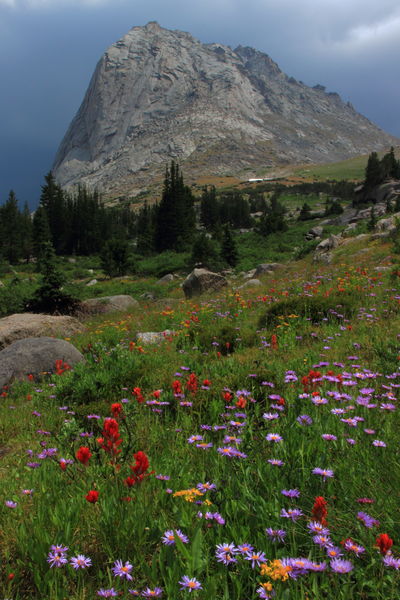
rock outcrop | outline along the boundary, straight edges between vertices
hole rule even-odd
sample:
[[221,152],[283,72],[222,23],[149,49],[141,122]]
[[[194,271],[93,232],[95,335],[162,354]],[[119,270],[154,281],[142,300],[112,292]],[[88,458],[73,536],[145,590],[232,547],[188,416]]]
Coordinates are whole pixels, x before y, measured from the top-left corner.
[[33,338],[21,339],[13,343],[6,348],[0,351],[0,388],[16,379],[23,380],[29,375],[32,375],[36,378],[46,373],[53,373],[56,369],[56,361],[60,360],[67,364],[71,367],[84,360],[83,356],[73,345],[66,341],[47,337]]
[[325,162],[337,160],[398,144],[398,140],[381,130],[355,111],[351,105],[342,101],[338,94],[325,91],[323,86],[310,87],[286,75],[269,56],[252,48],[239,46],[235,50],[217,43],[203,44],[186,32],[166,30],[153,21],[142,27],[134,27],[108,49],[98,63],[83,101],[58,150],[53,167],[54,176],[64,188],[78,183],[104,190],[109,197],[133,195],[164,171],[166,162],[173,158],[179,160],[187,176],[234,173],[247,167],[271,166],[300,162]]
[[20,339],[26,338],[46,336],[69,337],[84,330],[84,326],[75,318],[68,316],[55,316],[43,314],[23,313],[19,314],[14,314],[0,319],[0,349]]

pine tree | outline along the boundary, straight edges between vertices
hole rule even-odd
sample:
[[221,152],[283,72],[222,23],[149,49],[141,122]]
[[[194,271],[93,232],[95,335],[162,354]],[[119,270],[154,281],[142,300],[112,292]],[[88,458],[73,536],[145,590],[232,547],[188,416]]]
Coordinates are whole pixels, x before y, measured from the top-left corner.
[[10,263],[15,265],[22,256],[22,218],[18,208],[18,204],[15,193],[12,189],[9,193],[8,199],[4,205],[0,208],[0,232],[1,236],[0,243],[0,254]]
[[203,190],[200,207],[200,220],[202,224],[207,230],[212,230],[219,226],[220,220],[220,210],[219,203],[216,196],[216,190],[214,186],[209,187],[211,188],[205,187]]
[[238,252],[237,246],[230,227],[229,224],[224,226],[221,247],[221,257],[229,266],[234,267],[237,265],[239,257]]
[[376,152],[372,152],[369,156],[365,173],[364,188],[367,193],[376,186],[382,183],[383,179],[380,161]]
[[220,253],[218,244],[213,240],[204,231],[196,236],[192,249],[190,265],[192,267],[203,267],[212,270],[218,270],[222,265],[219,257]]
[[39,205],[33,216],[32,233],[32,237],[33,253],[37,260],[38,266],[46,251],[46,244],[51,241],[51,234],[48,221],[47,212],[44,207]]
[[46,210],[51,236],[53,246],[57,254],[61,254],[64,250],[66,245],[66,232],[68,231],[65,216],[65,201],[64,194],[61,188],[56,182],[51,171],[45,177],[45,184],[43,185],[40,200],[40,205]]
[[79,303],[78,300],[63,291],[62,287],[65,282],[64,276],[58,267],[55,251],[50,240],[42,244],[42,254],[39,264],[39,268],[42,278],[41,284],[32,299],[28,302],[26,307],[28,311],[35,312],[54,313],[67,314],[75,311]]
[[182,251],[190,245],[195,228],[195,215],[193,205],[194,200],[190,189],[184,185],[182,173],[180,173],[179,166],[172,161],[170,168],[166,167],[162,197],[157,212],[155,232],[155,244],[157,252],[170,249],[178,251]]
[[113,277],[125,275],[129,268],[129,255],[128,244],[124,239],[118,238],[112,238],[106,242],[100,255],[102,268],[106,275]]

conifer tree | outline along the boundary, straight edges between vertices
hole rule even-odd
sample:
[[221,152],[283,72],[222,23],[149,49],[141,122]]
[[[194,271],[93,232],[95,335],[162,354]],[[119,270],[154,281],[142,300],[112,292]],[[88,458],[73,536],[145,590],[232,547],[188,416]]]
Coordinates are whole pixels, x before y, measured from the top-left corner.
[[237,265],[239,259],[237,246],[230,227],[228,223],[223,227],[223,232],[221,246],[221,257],[229,266],[234,267]]
[[195,215],[193,205],[193,196],[190,189],[184,185],[183,178],[178,165],[172,160],[170,168],[166,167],[162,196],[157,213],[155,232],[155,244],[157,252],[170,249],[178,251],[182,251],[190,245],[195,228]]
[[383,179],[382,174],[380,161],[376,152],[372,152],[369,156],[366,168],[365,175],[364,188],[367,193],[373,188],[381,183]]

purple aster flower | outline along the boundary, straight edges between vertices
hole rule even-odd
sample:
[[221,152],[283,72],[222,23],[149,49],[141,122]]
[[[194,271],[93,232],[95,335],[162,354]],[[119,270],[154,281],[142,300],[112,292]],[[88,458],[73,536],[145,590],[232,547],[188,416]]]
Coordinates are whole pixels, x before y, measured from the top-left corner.
[[317,534],[322,535],[329,535],[329,529],[323,526],[320,522],[316,521],[311,521],[307,526],[310,531]]
[[322,434],[321,437],[326,441],[336,441],[338,437],[332,434]]
[[204,442],[201,442],[196,444],[196,448],[199,448],[205,450],[209,449],[213,447],[213,443],[209,442],[208,443]]
[[296,419],[299,424],[305,426],[307,426],[312,425],[313,421],[311,417],[309,415],[305,414],[303,415],[301,415]]
[[12,508],[12,509],[16,508],[18,503],[10,500],[6,500],[8,501],[5,501],[5,506],[9,507],[7,508]]
[[316,563],[310,562],[309,567],[308,567],[310,571],[317,572],[321,572],[326,570],[327,566],[328,565],[324,562],[320,563]]
[[233,443],[238,445],[242,442],[242,438],[238,438],[240,437],[226,435],[223,439],[223,443],[226,444],[228,444]]
[[197,580],[194,578],[189,578],[189,577],[185,575],[182,577],[182,581],[179,581],[179,583],[182,587],[181,586],[181,590],[185,590],[186,589],[190,591],[188,592],[191,592],[195,590],[203,589],[201,583]]
[[262,600],[269,600],[273,597],[274,593],[275,592],[268,592],[265,588],[261,586],[262,587],[257,588],[256,593],[257,591],[258,597]]
[[224,553],[234,555],[238,553],[238,548],[235,547],[234,543],[224,543],[222,544],[218,544],[216,547],[216,554],[219,553]]
[[145,598],[159,598],[163,595],[163,591],[162,588],[156,587],[152,590],[148,587],[146,589],[142,591],[141,596]]
[[332,542],[329,536],[330,535],[317,534],[319,535],[314,536],[313,538],[313,542],[318,545],[325,548],[333,544],[332,543]]
[[183,543],[187,543],[189,542],[189,538],[185,535],[184,535],[180,529],[178,529],[174,531],[172,530],[167,530],[164,534],[161,541],[166,545],[174,545],[175,543],[175,536],[179,537],[179,538],[182,542]]
[[384,441],[375,439],[372,443],[372,445],[374,445],[376,447],[386,447],[386,443]]
[[207,491],[216,490],[216,485],[212,483],[208,482],[204,482],[206,483],[198,483],[196,487],[197,487],[198,490],[203,493],[206,493]]
[[254,548],[252,545],[248,544],[245,543],[238,546],[237,549],[240,554],[244,556],[249,552],[251,552],[255,549]]
[[269,538],[274,542],[284,542],[286,535],[286,530],[268,528],[265,531]]
[[157,479],[165,481],[169,481],[170,480],[170,476],[169,475],[165,475],[159,474],[155,476]]
[[214,512],[216,513],[213,513],[213,518],[218,524],[223,525],[225,524],[225,520],[218,512]]
[[33,495],[34,491],[34,489],[23,489],[21,493],[24,495],[31,496]]
[[254,551],[252,552],[247,552],[247,556],[244,556],[245,560],[251,561],[252,565],[251,565],[254,569],[256,565],[259,566],[263,563],[266,562],[267,558],[263,552],[258,552]]
[[350,561],[337,558],[330,561],[330,566],[333,571],[337,573],[344,574],[348,573],[353,570],[353,565]]
[[387,567],[393,568],[399,571],[400,567],[400,560],[399,558],[395,558],[389,551],[383,558],[383,564]]
[[28,462],[27,465],[28,467],[32,468],[32,469],[41,467],[41,463],[35,462]]
[[77,570],[80,569],[84,569],[91,566],[92,564],[91,559],[82,555],[77,555],[77,557],[73,557],[70,559],[70,563],[73,568]]
[[97,591],[97,595],[104,598],[117,597],[118,595],[118,593],[113,589],[115,588],[111,588],[109,589],[99,589],[101,590]]
[[278,419],[280,417],[279,413],[275,412],[273,413],[265,413],[263,414],[263,418],[268,421],[270,421]]
[[283,441],[283,439],[279,434],[275,433],[269,433],[268,435],[267,433],[266,440],[268,441],[276,443],[279,443]]
[[282,460],[278,459],[268,459],[267,462],[274,466],[278,466],[280,467],[284,465],[284,462]]
[[333,470],[328,469],[314,468],[312,471],[313,474],[320,475],[323,477],[323,478],[325,482],[326,478],[331,478],[335,475],[334,474]]
[[203,436],[199,435],[192,435],[187,439],[188,443],[192,444],[196,442],[202,442],[203,440]]
[[302,515],[303,517],[303,513],[301,509],[291,509],[285,510],[287,509],[282,509],[280,515],[280,516],[285,518],[289,518],[294,522],[298,520]]
[[285,490],[281,490],[281,494],[287,497],[292,498],[298,498],[300,495],[300,491],[296,489],[291,489],[287,490],[283,489]]
[[237,559],[231,554],[227,552],[219,551],[217,550],[215,556],[216,554],[217,561],[227,566],[233,563],[237,563]]
[[329,558],[334,559],[338,558],[344,555],[340,548],[337,547],[333,545],[329,545],[324,549],[326,549],[326,553]]
[[371,528],[375,526],[379,526],[379,521],[371,517],[371,516],[364,512],[361,511],[357,513],[357,518],[362,521],[366,528]]
[[346,550],[350,552],[354,552],[357,556],[365,552],[365,548],[360,545],[357,544],[350,539],[347,539],[344,544],[345,551]]
[[130,574],[132,570],[133,567],[127,560],[123,566],[122,560],[118,560],[114,562],[114,566],[112,569],[114,576],[118,576],[122,578],[124,578],[128,580],[132,580],[132,576]]
[[65,554],[61,552],[57,552],[53,551],[55,552],[50,552],[48,555],[47,561],[50,565],[51,569],[53,567],[61,567],[67,563],[68,561]]
[[286,559],[286,565],[291,567],[291,570],[289,574],[292,578],[296,579],[298,576],[306,574],[310,569],[311,561],[306,558],[298,557],[300,558],[292,558]]

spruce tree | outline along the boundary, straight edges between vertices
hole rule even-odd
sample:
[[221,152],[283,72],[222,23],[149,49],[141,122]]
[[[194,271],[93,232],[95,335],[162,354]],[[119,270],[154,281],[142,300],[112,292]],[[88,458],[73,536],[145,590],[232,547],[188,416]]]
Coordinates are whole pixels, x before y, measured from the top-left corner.
[[372,152],[369,156],[365,173],[364,188],[367,193],[376,186],[382,183],[383,179],[380,161],[376,152]]
[[237,265],[239,257],[238,252],[237,246],[231,229],[229,225],[230,224],[224,225],[221,246],[221,257],[229,266],[234,267]]
[[194,200],[190,189],[184,185],[183,178],[178,165],[172,160],[170,168],[166,167],[162,197],[157,212],[155,232],[155,245],[157,251],[169,250],[182,251],[190,246],[195,228],[195,215],[193,206]]

